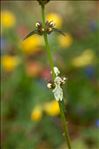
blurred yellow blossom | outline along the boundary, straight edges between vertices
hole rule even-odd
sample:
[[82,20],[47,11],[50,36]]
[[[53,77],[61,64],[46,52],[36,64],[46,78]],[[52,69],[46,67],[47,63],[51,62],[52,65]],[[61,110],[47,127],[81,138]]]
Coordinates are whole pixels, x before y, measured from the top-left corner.
[[20,60],[18,56],[14,56],[4,55],[3,57],[2,55],[1,61],[3,68],[5,71],[9,71],[9,72],[14,70],[18,64],[19,64]]
[[52,21],[55,22],[56,28],[61,28],[62,24],[62,18],[59,14],[53,13],[49,13],[46,17],[46,18],[48,21]]
[[15,25],[16,21],[16,19],[13,13],[7,10],[3,10],[1,13],[1,23],[2,27],[7,28],[13,27]]
[[82,67],[87,65],[92,64],[95,57],[95,56],[94,52],[90,49],[86,49],[81,55],[77,57],[72,60],[72,65],[76,66],[77,67]]
[[41,47],[43,44],[43,40],[42,36],[36,35],[32,35],[34,36],[30,36],[30,37],[26,39],[21,42],[21,47],[24,53],[27,54],[31,54],[36,53],[40,51],[41,51]]
[[52,101],[47,103],[46,102],[44,106],[44,110],[48,115],[52,116],[55,116],[59,114],[60,112],[59,106],[57,101],[55,100]]
[[73,42],[73,39],[71,35],[72,34],[66,33],[65,36],[61,35],[58,36],[58,41],[61,47],[63,48],[67,48],[71,46]]
[[41,120],[42,116],[42,110],[41,106],[37,105],[38,106],[35,106],[31,114],[31,120],[36,121],[37,121]]

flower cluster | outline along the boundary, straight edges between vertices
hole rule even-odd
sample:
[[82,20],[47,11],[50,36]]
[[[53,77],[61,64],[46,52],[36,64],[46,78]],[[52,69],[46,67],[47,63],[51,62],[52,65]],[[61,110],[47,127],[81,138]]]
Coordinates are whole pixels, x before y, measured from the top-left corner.
[[26,39],[31,36],[35,34],[42,35],[44,35],[44,33],[50,34],[51,33],[54,31],[60,33],[61,35],[65,35],[63,32],[55,27],[55,23],[51,20],[52,21],[46,21],[45,26],[44,28],[41,22],[37,22],[35,26],[36,26],[36,29],[32,31],[27,35],[26,36],[24,39]]
[[62,78],[59,76],[60,72],[58,68],[56,67],[52,68],[54,69],[54,72],[56,76],[53,83],[48,83],[47,86],[48,88],[52,88],[53,90],[52,91],[54,94],[55,99],[58,101],[62,101],[63,97],[63,92],[62,85],[65,84],[66,78],[64,77]]
[[36,25],[36,26],[38,33],[38,34],[42,35],[45,31],[48,35],[49,34],[54,30],[55,24],[53,21],[46,21],[46,25],[44,29],[41,22],[37,22]]

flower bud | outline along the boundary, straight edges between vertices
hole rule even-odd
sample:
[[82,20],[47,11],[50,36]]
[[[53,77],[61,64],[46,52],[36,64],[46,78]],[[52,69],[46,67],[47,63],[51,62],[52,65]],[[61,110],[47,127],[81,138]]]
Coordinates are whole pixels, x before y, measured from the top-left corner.
[[47,86],[50,90],[52,88],[52,84],[50,83],[48,83]]
[[55,84],[53,82],[49,82],[47,85],[48,88],[50,89],[54,89],[55,88]]
[[37,28],[42,26],[40,22],[37,22],[35,26],[37,27]]

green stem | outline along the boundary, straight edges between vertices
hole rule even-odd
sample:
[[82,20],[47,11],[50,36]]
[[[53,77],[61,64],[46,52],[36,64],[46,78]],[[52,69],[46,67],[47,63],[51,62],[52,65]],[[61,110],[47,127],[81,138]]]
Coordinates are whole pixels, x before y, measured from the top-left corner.
[[[67,124],[64,112],[63,108],[64,110],[63,106],[64,102],[62,101],[63,102],[59,101],[58,103],[60,108],[61,118],[63,123],[65,136],[68,148],[68,149],[72,149],[71,148],[70,140],[68,132]],[[44,31],[44,36],[45,44],[46,48],[49,61],[51,70],[52,70],[52,77],[54,81],[55,76],[54,69],[53,71],[54,63],[52,57],[51,52],[48,41],[47,33],[45,32]],[[45,14],[44,9],[45,11],[44,6],[44,5],[41,6],[42,10],[42,21],[43,27],[45,30]]]
[[[48,33],[44,32],[44,36],[45,44],[46,48],[49,61],[50,67],[52,71],[52,75],[53,81],[55,76],[54,72],[53,67],[54,69],[54,65],[51,53],[50,48],[48,43],[48,39],[47,34]],[[45,11],[44,6],[42,6],[42,22],[44,29],[45,27],[45,14],[44,9]]]
[[66,118],[64,112],[64,108],[63,107],[64,101],[62,100],[63,101],[59,101],[59,105],[60,109],[61,117],[63,123],[65,135],[66,140],[68,148],[69,149],[71,149],[70,139],[68,131]]

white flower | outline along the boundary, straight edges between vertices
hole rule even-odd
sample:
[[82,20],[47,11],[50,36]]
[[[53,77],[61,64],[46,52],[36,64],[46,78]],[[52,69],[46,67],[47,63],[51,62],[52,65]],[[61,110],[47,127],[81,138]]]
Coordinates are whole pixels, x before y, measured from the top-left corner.
[[[58,101],[62,101],[63,97],[63,90],[61,86],[64,84],[65,84],[65,82],[67,78],[64,77],[62,78],[59,76],[60,72],[58,68],[56,67],[53,68],[53,69],[56,76],[54,80],[54,82],[46,84],[48,85],[46,86],[50,89],[52,89],[52,91],[54,94],[55,99]],[[51,71],[51,73],[52,73],[52,72]]]
[[56,100],[59,101],[59,100],[62,101],[63,97],[63,89],[61,88],[61,84],[64,84],[66,80],[65,76],[63,79],[59,76],[58,76],[60,73],[59,69],[56,67],[54,67],[54,72],[56,76],[55,80],[54,78],[54,82],[55,88],[53,90],[54,95]]
[[57,77],[60,73],[60,72],[58,68],[56,67],[54,67],[54,72],[56,75]]
[[60,87],[62,80],[59,76],[57,76],[54,81],[55,85],[55,88],[53,90],[54,95],[56,100],[59,101],[59,100],[62,101],[63,97],[63,91],[61,87]]

